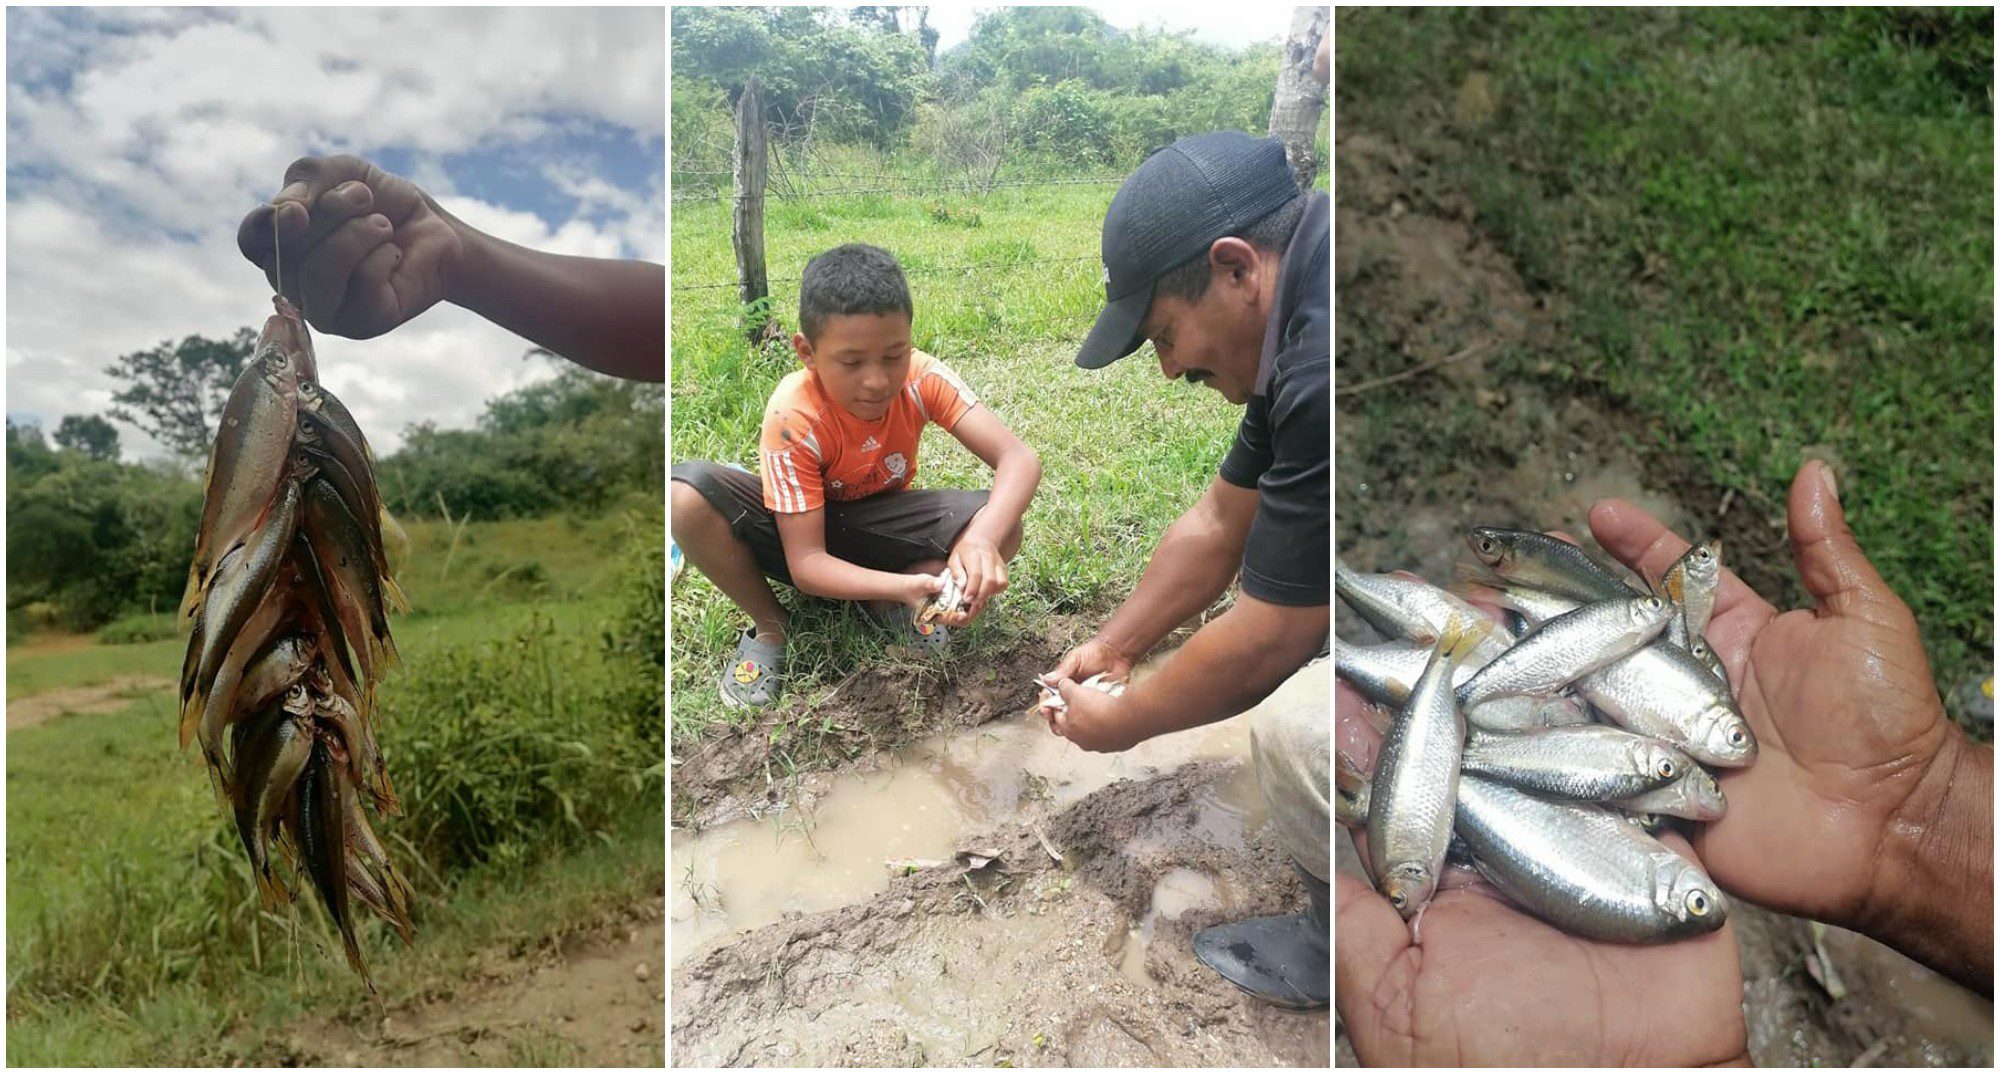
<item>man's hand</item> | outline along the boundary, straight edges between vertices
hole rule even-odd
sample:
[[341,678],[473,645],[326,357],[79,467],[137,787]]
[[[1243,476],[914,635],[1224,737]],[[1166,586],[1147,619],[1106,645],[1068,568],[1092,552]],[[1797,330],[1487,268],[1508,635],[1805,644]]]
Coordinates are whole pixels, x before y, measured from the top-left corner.
[[[1741,1061],[1748,1047],[1741,1007],[1742,978],[1733,926],[1690,939],[1655,945],[1605,943],[1574,937],[1514,907],[1486,883],[1463,869],[1447,868],[1437,893],[1421,916],[1421,947],[1411,941],[1409,923],[1363,879],[1336,872],[1336,993],[1341,1017],[1362,1060],[1369,1065],[1533,1065],[1556,1064],[1684,1066]],[[1361,696],[1344,682],[1336,682],[1336,747],[1344,764],[1371,774],[1380,742]],[[1672,836],[1667,844],[1690,857],[1686,843]],[[1356,849],[1366,858],[1366,836],[1354,832]]]
[[1008,585],[1007,564],[997,548],[991,543],[968,535],[957,542],[950,554],[949,567],[961,581],[968,607],[965,611],[954,611],[945,617],[946,624],[956,627],[969,622],[983,611],[988,601],[1005,590]]
[[[1721,774],[1728,814],[1698,830],[1694,843],[1711,875],[1729,891],[1785,912],[1855,928],[1904,950],[1985,993],[1991,989],[1991,751],[1970,743],[1942,711],[1914,617],[1864,557],[1844,519],[1830,468],[1811,461],[1795,477],[1789,500],[1789,530],[1795,563],[1817,607],[1781,613],[1725,570],[1707,637],[1724,664],[1745,717],[1760,741],[1757,764]],[[1689,544],[1629,502],[1608,501],[1592,509],[1591,526],[1602,547],[1649,579],[1657,579]]]
[[286,170],[283,188],[270,204],[249,212],[239,226],[239,248],[246,258],[259,266],[276,289],[280,280],[314,329],[354,339],[372,338],[393,329],[450,296],[453,273],[465,255],[466,239],[459,225],[416,186],[357,157],[300,158]]
[[1121,752],[1137,745],[1145,737],[1134,732],[1129,719],[1125,699],[1079,683],[1066,677],[1056,676],[1052,680],[1066,707],[1049,712],[1048,719],[1052,730],[1081,748],[1094,752]]
[[1100,674],[1110,679],[1129,680],[1135,661],[1134,656],[1113,646],[1099,637],[1093,637],[1070,651],[1046,677],[1052,680],[1067,679],[1079,681]]

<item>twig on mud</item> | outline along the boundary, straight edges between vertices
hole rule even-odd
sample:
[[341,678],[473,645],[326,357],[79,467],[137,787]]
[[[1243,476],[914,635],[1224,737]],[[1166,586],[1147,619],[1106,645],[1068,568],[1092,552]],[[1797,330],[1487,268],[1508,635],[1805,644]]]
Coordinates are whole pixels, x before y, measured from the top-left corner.
[[1334,394],[1338,396],[1352,396],[1378,387],[1408,379],[1441,367],[1471,358],[1492,348],[1494,341],[1488,340],[1476,343],[1453,354],[1426,362],[1404,370],[1355,385],[1336,388]]
[[1865,1067],[1870,1065],[1889,1049],[1890,1042],[1887,1036],[1879,1039],[1872,1045],[1858,1056],[1850,1065],[1854,1067]]

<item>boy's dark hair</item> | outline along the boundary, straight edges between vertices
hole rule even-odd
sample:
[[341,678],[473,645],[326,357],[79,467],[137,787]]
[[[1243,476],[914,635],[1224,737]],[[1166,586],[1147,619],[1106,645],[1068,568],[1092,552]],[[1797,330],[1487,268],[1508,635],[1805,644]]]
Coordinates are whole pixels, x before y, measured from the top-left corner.
[[[1237,237],[1267,250],[1282,252],[1287,248],[1309,201],[1310,194],[1303,193],[1231,236],[1216,237]],[[1170,269],[1155,281],[1154,297],[1173,296],[1188,302],[1198,301],[1206,292],[1210,283],[1211,271],[1206,248],[1202,254]]]
[[856,243],[835,247],[811,259],[805,268],[800,283],[799,324],[808,341],[816,339],[829,317],[845,315],[884,315],[899,312],[913,319],[913,302],[903,273],[893,254],[876,246]]

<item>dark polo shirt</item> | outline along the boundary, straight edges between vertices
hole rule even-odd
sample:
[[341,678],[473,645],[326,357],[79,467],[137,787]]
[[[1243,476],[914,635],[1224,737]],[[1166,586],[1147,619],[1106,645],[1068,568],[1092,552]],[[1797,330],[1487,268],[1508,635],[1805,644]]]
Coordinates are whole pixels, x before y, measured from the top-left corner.
[[1266,331],[1257,382],[1233,444],[1220,467],[1219,476],[1230,484],[1259,491],[1259,501],[1242,562],[1242,590],[1257,599],[1284,606],[1308,607],[1329,604],[1330,536],[1330,203],[1326,194],[1315,192],[1290,241],[1282,265],[1273,311]]

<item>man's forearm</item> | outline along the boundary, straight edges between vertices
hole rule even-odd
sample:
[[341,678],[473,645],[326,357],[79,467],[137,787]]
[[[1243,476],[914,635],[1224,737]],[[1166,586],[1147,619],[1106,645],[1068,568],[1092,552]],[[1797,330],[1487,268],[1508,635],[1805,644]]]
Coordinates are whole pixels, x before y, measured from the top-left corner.
[[1238,573],[1248,528],[1235,529],[1222,517],[1198,504],[1167,529],[1143,573],[1139,585],[1099,631],[1099,638],[1137,660],[1174,629],[1214,603]]
[[1862,925],[1868,934],[1985,995],[1992,995],[1993,747],[1974,743],[1955,729],[1914,800],[1909,816],[1892,827],[1883,850],[1889,894],[1875,901]]
[[1326,634],[1329,607],[1290,608],[1245,598],[1221,616],[1205,625],[1151,676],[1136,682],[1125,694],[1133,727],[1141,740],[1214,722],[1241,713],[1265,698],[1315,654]]
[[657,382],[665,379],[665,268],[650,262],[565,256],[527,249],[459,225],[466,242],[466,256],[452,279],[447,299],[565,358],[601,372],[625,378]]

